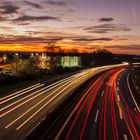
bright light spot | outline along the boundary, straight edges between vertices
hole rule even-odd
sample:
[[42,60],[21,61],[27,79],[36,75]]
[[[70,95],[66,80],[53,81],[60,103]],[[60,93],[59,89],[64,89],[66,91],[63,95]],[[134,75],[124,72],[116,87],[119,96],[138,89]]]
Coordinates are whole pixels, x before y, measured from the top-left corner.
[[127,62],[122,62],[123,64],[128,65],[130,64]]

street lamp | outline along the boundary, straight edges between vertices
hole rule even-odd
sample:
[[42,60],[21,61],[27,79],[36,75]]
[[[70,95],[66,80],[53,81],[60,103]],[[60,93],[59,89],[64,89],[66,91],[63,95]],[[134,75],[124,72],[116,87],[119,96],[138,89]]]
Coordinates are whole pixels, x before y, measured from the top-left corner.
[[7,60],[7,56],[5,55],[3,56],[4,64],[5,64]]

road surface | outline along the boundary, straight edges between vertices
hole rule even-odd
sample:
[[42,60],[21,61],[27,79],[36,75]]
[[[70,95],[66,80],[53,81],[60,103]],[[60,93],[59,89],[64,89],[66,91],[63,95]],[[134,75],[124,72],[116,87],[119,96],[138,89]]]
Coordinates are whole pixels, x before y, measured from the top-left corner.
[[55,140],[94,140],[92,139],[99,140],[140,140],[140,112],[139,107],[134,97],[129,85],[128,76],[131,69],[121,68],[113,68],[115,69],[109,70],[98,77],[90,86],[86,91],[81,99],[70,114],[55,137]]
[[113,65],[95,68],[93,68],[79,72],[79,73],[66,78],[49,85],[46,85],[46,83],[39,83],[19,91],[14,92],[10,94],[6,94],[5,97],[3,93],[0,99],[0,139],[3,140],[21,140],[26,138],[42,121],[46,118],[49,113],[53,111],[56,107],[76,89],[86,81],[95,75],[105,70],[118,67],[123,66],[123,64],[121,65]]

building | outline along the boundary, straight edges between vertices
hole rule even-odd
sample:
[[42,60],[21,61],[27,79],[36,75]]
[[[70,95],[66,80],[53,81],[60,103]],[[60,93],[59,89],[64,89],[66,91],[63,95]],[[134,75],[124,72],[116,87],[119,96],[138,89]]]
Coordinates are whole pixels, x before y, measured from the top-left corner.
[[39,58],[40,62],[39,66],[44,69],[46,68],[49,69],[59,66],[66,67],[80,67],[81,65],[81,58],[77,56],[54,56],[52,57],[46,54],[47,53],[42,53]]
[[44,69],[51,69],[55,67],[59,66],[59,57],[57,56],[53,56],[53,57],[49,55],[46,54],[48,53],[42,53],[39,57],[39,62],[40,60],[39,66]]
[[17,61],[21,59],[24,60],[33,60],[36,64],[37,65],[41,68],[44,69],[52,69],[59,66],[66,67],[81,67],[81,57],[77,56],[60,56],[60,54],[56,54],[40,53],[31,52],[33,53],[26,52],[28,53],[24,52],[13,52],[9,53],[0,53],[0,65],[15,63],[13,62]]
[[77,56],[64,56],[60,57],[60,66],[65,67],[80,67],[81,65],[81,58]]

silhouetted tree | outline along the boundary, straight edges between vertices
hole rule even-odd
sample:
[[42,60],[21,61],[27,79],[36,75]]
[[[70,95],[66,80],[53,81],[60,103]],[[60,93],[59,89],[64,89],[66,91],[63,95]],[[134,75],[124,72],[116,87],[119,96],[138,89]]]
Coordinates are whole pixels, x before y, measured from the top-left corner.
[[105,49],[99,49],[93,52],[93,58],[95,62],[95,65],[102,65],[113,64],[114,63],[114,59],[112,58],[114,58],[114,54],[110,51]]
[[57,46],[55,41],[51,41],[53,42],[49,42],[47,46],[45,46],[46,52],[50,57],[50,70],[53,70],[55,66],[55,59],[54,61],[56,53],[57,52],[60,50],[60,46]]
[[89,53],[81,53],[83,54],[79,54],[81,58],[81,65],[84,67],[91,67],[95,64],[94,63],[93,55]]

